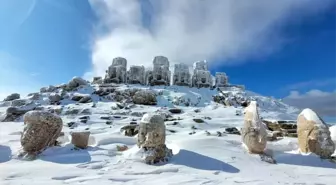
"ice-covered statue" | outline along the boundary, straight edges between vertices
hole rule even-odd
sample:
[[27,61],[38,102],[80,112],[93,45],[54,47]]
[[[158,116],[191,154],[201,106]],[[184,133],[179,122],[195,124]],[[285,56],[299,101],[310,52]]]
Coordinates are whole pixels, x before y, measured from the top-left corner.
[[127,61],[126,59],[121,57],[118,57],[113,59],[112,64],[108,69],[106,72],[106,75],[104,81],[106,83],[125,83],[126,81],[126,75]]
[[173,79],[173,85],[186,86],[192,85],[191,84],[191,76],[189,72],[189,68],[188,65],[184,64],[175,64]]
[[145,114],[142,118],[140,122],[139,129],[137,145],[144,150],[145,154],[145,162],[148,164],[155,164],[155,163],[167,161],[168,159],[172,157],[172,150],[167,148],[165,144],[166,134],[166,130],[165,126],[164,121],[161,115],[152,113],[153,114]]
[[147,83],[150,85],[165,85],[169,86],[170,85],[170,81],[171,73],[169,69],[169,61],[167,57],[161,56],[155,56],[153,62],[153,69],[152,71],[147,73],[146,77],[147,79]]
[[228,83],[228,78],[226,74],[227,73],[221,72],[216,72],[215,77],[216,83],[215,81],[215,86],[218,87],[225,87]]
[[144,85],[145,83],[145,70],[144,66],[131,66],[129,71],[127,73],[127,83],[132,84],[139,84]]
[[194,63],[193,67],[194,69],[194,73],[192,77],[192,86],[195,87],[201,88],[202,87],[211,87],[212,85],[212,79],[210,71],[208,71],[208,68],[207,63],[204,59],[204,61],[199,61]]

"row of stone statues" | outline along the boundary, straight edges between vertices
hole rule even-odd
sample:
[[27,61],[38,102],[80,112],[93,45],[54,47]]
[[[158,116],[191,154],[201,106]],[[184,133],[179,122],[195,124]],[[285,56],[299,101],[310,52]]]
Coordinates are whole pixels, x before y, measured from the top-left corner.
[[[25,126],[21,138],[22,151],[19,156],[26,157],[32,159],[49,147],[56,145],[56,139],[60,136],[63,124],[61,118],[57,115],[48,112],[38,111],[30,111],[25,114],[23,118]],[[328,127],[318,115],[310,109],[305,109],[299,114],[297,122],[298,136],[298,142],[299,148],[302,153],[314,153],[322,158],[330,158],[335,150],[335,145],[331,138]],[[162,115],[155,113],[150,113],[143,116],[138,127],[137,146],[143,150],[145,154],[144,162],[151,164],[162,161],[166,161],[173,155],[172,150],[167,148],[165,144],[166,138],[166,128]],[[257,103],[253,100],[245,110],[244,124],[242,128],[242,141],[249,153],[258,154],[267,162],[276,163],[272,156],[265,153],[267,142],[267,133],[266,128],[263,124],[259,116]],[[85,132],[86,133],[71,134],[72,138],[72,143],[79,148],[83,149],[87,146],[89,133]]]
[[[194,63],[193,68],[193,74],[190,75],[189,66],[185,64],[175,64],[172,79],[171,78],[171,72],[169,69],[169,61],[167,57],[161,56],[155,56],[153,62],[153,70],[145,70],[144,66],[140,65],[141,66],[130,66],[130,68],[127,72],[127,59],[120,57],[114,58],[106,73],[103,83],[126,83],[130,84],[153,85],[175,85],[182,86],[199,87],[213,87],[213,81],[211,73],[208,69],[208,65],[206,61],[199,61]],[[223,72],[216,72],[215,77],[215,87],[225,87],[228,83],[228,76]],[[100,79],[100,77],[97,77],[93,80],[96,81]]]

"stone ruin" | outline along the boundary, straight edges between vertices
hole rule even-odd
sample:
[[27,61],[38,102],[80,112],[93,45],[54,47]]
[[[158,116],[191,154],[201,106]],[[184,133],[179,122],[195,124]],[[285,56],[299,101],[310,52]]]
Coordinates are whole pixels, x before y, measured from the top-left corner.
[[155,56],[153,62],[153,70],[146,73],[146,81],[148,85],[164,85],[169,86],[170,84],[171,73],[169,69],[169,61],[167,57],[161,56]]
[[202,61],[195,62],[193,67],[194,69],[194,73],[192,77],[192,85],[193,87],[197,87],[199,88],[204,87],[209,88],[207,87],[212,87],[212,79],[210,71],[208,71],[208,68],[206,60]]
[[127,67],[127,61],[126,59],[121,57],[118,57],[113,59],[112,64],[108,69],[106,72],[106,77],[105,75],[104,83],[126,83],[126,79],[127,75],[126,71]]
[[130,84],[138,84],[145,85],[145,70],[144,66],[131,66],[129,71],[127,73],[127,83]]
[[215,85],[218,89],[218,87],[223,87],[227,86],[228,82],[228,78],[226,74],[227,73],[221,72],[216,72],[215,77]]
[[153,114],[145,114],[140,121],[138,137],[137,142],[137,146],[142,149],[144,150],[145,156],[145,162],[148,164],[155,164],[155,163],[168,161],[168,159],[172,157],[172,150],[167,148],[165,144],[166,136],[166,129],[165,125],[164,120],[160,114],[156,114],[152,113]]
[[185,64],[175,64],[173,79],[173,85],[184,86],[191,86],[191,76],[189,72],[189,67]]

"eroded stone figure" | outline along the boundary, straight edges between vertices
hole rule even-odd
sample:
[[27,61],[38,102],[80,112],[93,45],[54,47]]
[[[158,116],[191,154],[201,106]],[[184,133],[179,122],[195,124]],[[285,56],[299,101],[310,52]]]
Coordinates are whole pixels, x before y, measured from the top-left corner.
[[227,73],[221,72],[216,72],[215,77],[215,85],[217,88],[220,87],[225,87],[228,83],[228,78],[226,74]]
[[119,57],[117,57],[113,59],[112,64],[108,69],[106,72],[106,77],[105,75],[104,83],[126,83],[127,73],[126,74],[127,65],[127,61],[125,58]]
[[170,84],[171,73],[169,69],[169,61],[167,57],[161,56],[155,56],[153,62],[153,69],[151,72],[147,72],[146,76],[146,80],[149,85],[165,85],[169,86]]
[[167,161],[168,159],[172,157],[172,150],[167,148],[165,144],[166,134],[166,130],[163,118],[159,114],[155,114],[154,113],[150,114],[145,114],[142,118],[140,122],[139,129],[137,144],[140,148],[144,149],[145,153],[145,162],[148,164],[153,164],[155,163]]
[[242,129],[242,138],[243,142],[250,153],[259,154],[263,154],[266,147],[267,139],[267,132],[265,127],[260,119],[257,107],[257,102],[252,100],[250,104],[245,110],[244,125]]
[[195,62],[193,66],[194,70],[194,72],[192,78],[192,86],[195,87],[201,88],[202,87],[211,87],[212,85],[212,77],[210,71],[208,71],[208,69],[207,62],[205,61],[197,61],[199,62]]
[[191,84],[191,76],[190,74],[188,65],[184,64],[175,64],[173,79],[173,85],[186,86],[190,86]]
[[145,83],[145,70],[144,66],[131,66],[129,71],[127,73],[127,83],[132,84],[139,84],[144,85]]
[[328,125],[323,121],[319,115],[310,109],[305,109],[298,115],[297,124],[298,141],[300,152],[305,153],[314,153],[322,158],[329,158],[334,153],[335,149],[335,145],[331,138],[331,136]]
[[61,118],[54,114],[44,111],[28,111],[23,117],[24,123],[24,127],[23,132],[21,136],[21,143],[23,150],[19,155],[21,157],[25,157],[29,159],[34,159],[38,154],[42,152],[48,147],[54,146],[57,139],[61,132],[63,123]]

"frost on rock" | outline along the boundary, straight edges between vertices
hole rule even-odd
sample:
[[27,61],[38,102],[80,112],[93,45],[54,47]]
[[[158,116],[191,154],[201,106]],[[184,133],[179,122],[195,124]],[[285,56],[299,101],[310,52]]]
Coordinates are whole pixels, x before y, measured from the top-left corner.
[[153,91],[149,90],[140,90],[136,92],[132,98],[133,102],[133,103],[137,104],[150,105],[156,105],[157,103],[156,95]]
[[202,87],[211,87],[212,85],[212,79],[210,71],[208,71],[208,69],[207,62],[205,61],[197,61],[199,62],[195,62],[193,68],[194,66],[194,70],[192,78],[192,86],[195,87],[201,88]]
[[127,73],[127,83],[132,84],[138,84],[145,85],[145,70],[144,66],[131,66],[129,71]]
[[221,72],[216,72],[215,77],[215,85],[217,88],[220,87],[225,87],[228,83],[228,78],[226,74],[227,73]]
[[57,88],[54,86],[51,85],[47,87],[42,87],[40,90],[41,93],[52,92],[56,90]]
[[163,161],[167,161],[173,154],[172,155],[172,150],[167,148],[165,144],[166,134],[166,130],[164,122],[161,115],[155,114],[145,114],[142,118],[140,122],[139,129],[137,144],[139,148],[142,148],[145,152],[145,162],[148,164],[152,164],[157,163]]
[[113,59],[112,64],[112,66],[111,64],[106,72],[106,75],[104,81],[104,83],[124,83],[126,82],[127,72],[126,74],[127,65],[127,61],[125,58],[119,57],[117,57]]
[[266,129],[259,116],[258,110],[257,107],[257,102],[252,100],[249,106],[245,108],[244,125],[242,129],[242,140],[244,144],[247,148],[250,153],[259,154],[263,154],[266,147],[267,139],[267,133]]
[[10,101],[18,99],[20,99],[20,94],[16,93],[12,93],[14,94],[11,94],[4,99],[3,101]]
[[191,76],[189,72],[189,67],[185,64],[175,64],[173,79],[173,85],[186,86],[190,86],[191,84]]
[[78,87],[83,85],[87,85],[87,81],[79,77],[73,77],[72,80],[71,79],[67,85],[67,89],[69,90],[73,90]]
[[57,139],[61,132],[63,123],[61,118],[54,114],[48,112],[42,111],[30,111],[25,114],[23,118],[24,122],[24,127],[23,132],[21,138],[21,144],[24,151],[18,156],[23,157],[33,158],[37,155],[46,149],[47,147],[54,146]]
[[335,149],[335,145],[331,138],[331,133],[330,133],[328,125],[321,119],[319,115],[312,110],[307,108],[302,111],[298,116],[297,123],[298,142],[301,153],[314,153],[319,156],[323,158],[328,158],[334,153]]
[[93,77],[92,85],[93,84],[102,84],[103,82],[103,81],[102,77]]
[[167,57],[161,56],[155,56],[153,62],[153,70],[151,71],[147,71],[146,74],[146,81],[148,85],[165,85],[169,86],[170,84],[171,73],[169,69],[169,61]]

